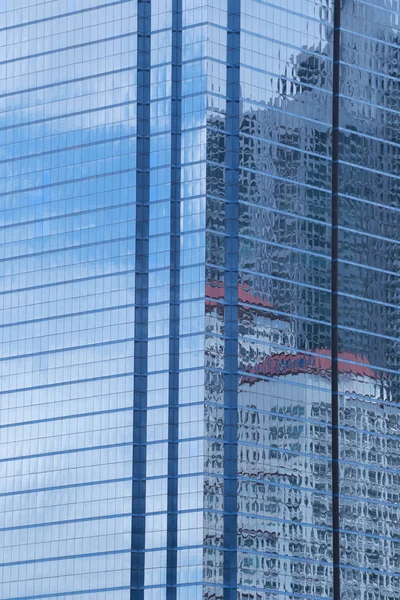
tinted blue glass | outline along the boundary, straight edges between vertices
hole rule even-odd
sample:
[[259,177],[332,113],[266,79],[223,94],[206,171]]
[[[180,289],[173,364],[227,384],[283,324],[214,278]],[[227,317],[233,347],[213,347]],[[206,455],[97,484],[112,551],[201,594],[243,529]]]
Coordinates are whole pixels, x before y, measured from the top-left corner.
[[400,594],[400,568],[397,544],[398,449],[399,439],[398,416],[399,380],[399,282],[398,175],[399,74],[396,59],[398,36],[398,5],[394,2],[345,5],[342,15],[342,58],[340,112],[339,286],[339,340],[340,472],[340,504],[342,597],[348,599],[358,597],[391,598]]
[[21,0],[3,5],[1,37],[2,52],[1,121],[1,440],[1,598],[50,597],[92,590],[94,598],[129,598],[130,581],[133,410],[134,271],[136,112],[136,82],[137,6],[132,2],[29,2]]
[[400,598],[400,570],[398,540],[399,384],[400,103],[398,58],[399,0],[210,0],[5,0],[0,7],[0,437],[0,597],[6,600],[79,597],[96,600],[379,600]]

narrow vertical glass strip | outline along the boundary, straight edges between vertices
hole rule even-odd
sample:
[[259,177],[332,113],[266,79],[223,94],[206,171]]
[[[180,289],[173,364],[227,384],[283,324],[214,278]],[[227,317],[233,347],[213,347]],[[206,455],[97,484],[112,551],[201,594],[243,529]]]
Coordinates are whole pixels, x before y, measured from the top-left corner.
[[333,69],[333,93],[332,116],[332,242],[331,249],[332,255],[331,288],[332,292],[331,299],[332,311],[331,315],[332,347],[331,351],[332,419],[332,525],[333,531],[332,535],[333,555],[333,594],[334,600],[340,600],[340,545],[339,522],[339,427],[338,384],[338,203],[339,181],[339,132],[340,56],[340,0],[335,0],[334,5]]
[[147,394],[147,352],[148,318],[149,220],[149,176],[150,154],[150,53],[151,7],[150,0],[138,0],[137,117],[137,177],[136,200],[137,206],[136,239],[135,292],[135,307],[134,412],[132,504],[132,546],[131,569],[131,600],[142,600],[144,593],[145,507],[146,496],[145,492],[146,480],[146,416]]
[[167,600],[176,600],[177,570],[177,521],[178,499],[178,432],[179,398],[179,304],[180,292],[179,288],[180,280],[180,213],[181,159],[181,75],[182,53],[182,0],[173,0],[172,9],[172,75],[171,116],[171,198],[170,231],[171,238],[170,247],[170,328],[169,351],[169,401],[168,424],[168,505],[167,528]]
[[224,448],[224,600],[234,600],[237,596],[237,430],[238,380],[237,376],[238,366],[238,242],[239,150],[240,90],[240,0],[228,0],[227,61],[226,145],[226,193],[225,216],[226,237],[225,260],[225,335],[224,428],[225,433]]

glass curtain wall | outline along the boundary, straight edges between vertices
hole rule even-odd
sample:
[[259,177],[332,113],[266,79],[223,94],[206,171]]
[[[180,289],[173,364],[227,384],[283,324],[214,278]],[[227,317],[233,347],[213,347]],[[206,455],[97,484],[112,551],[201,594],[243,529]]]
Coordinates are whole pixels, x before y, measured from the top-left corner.
[[99,600],[393,600],[400,596],[399,529],[399,235],[399,0],[94,0],[6,0],[0,7],[0,568],[0,597],[6,600],[82,599]]

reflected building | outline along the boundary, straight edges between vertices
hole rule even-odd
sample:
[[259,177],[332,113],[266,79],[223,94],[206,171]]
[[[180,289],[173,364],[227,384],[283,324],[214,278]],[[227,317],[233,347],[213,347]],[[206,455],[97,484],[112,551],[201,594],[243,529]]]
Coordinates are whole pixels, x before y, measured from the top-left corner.
[[301,600],[395,600],[400,597],[400,420],[399,415],[400,245],[400,72],[398,0],[268,0],[85,0],[63,1],[12,0],[0,8],[0,41],[4,57],[0,64],[0,247],[0,536],[0,597],[5,600]]

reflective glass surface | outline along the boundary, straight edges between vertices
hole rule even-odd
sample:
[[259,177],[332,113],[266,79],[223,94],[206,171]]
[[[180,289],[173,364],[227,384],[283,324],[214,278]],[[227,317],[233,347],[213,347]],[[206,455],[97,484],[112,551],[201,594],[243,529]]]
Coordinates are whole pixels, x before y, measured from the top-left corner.
[[400,366],[399,259],[399,133],[400,115],[399,73],[397,57],[399,34],[399,7],[397,2],[346,4],[342,12],[340,100],[339,175],[339,366],[340,455],[340,549],[342,596],[345,600],[356,598],[388,599],[400,596],[400,559],[398,543],[399,449],[399,370]]
[[129,599],[132,506],[133,366],[135,278],[136,94],[137,3],[133,2],[82,2],[15,0],[1,3],[0,174],[1,210],[0,214],[1,396],[0,440],[1,598],[63,598],[70,594],[99,599]]
[[400,597],[399,505],[400,401],[400,143],[399,0],[3,0],[0,6],[0,572],[0,599],[171,600],[394,600]]

